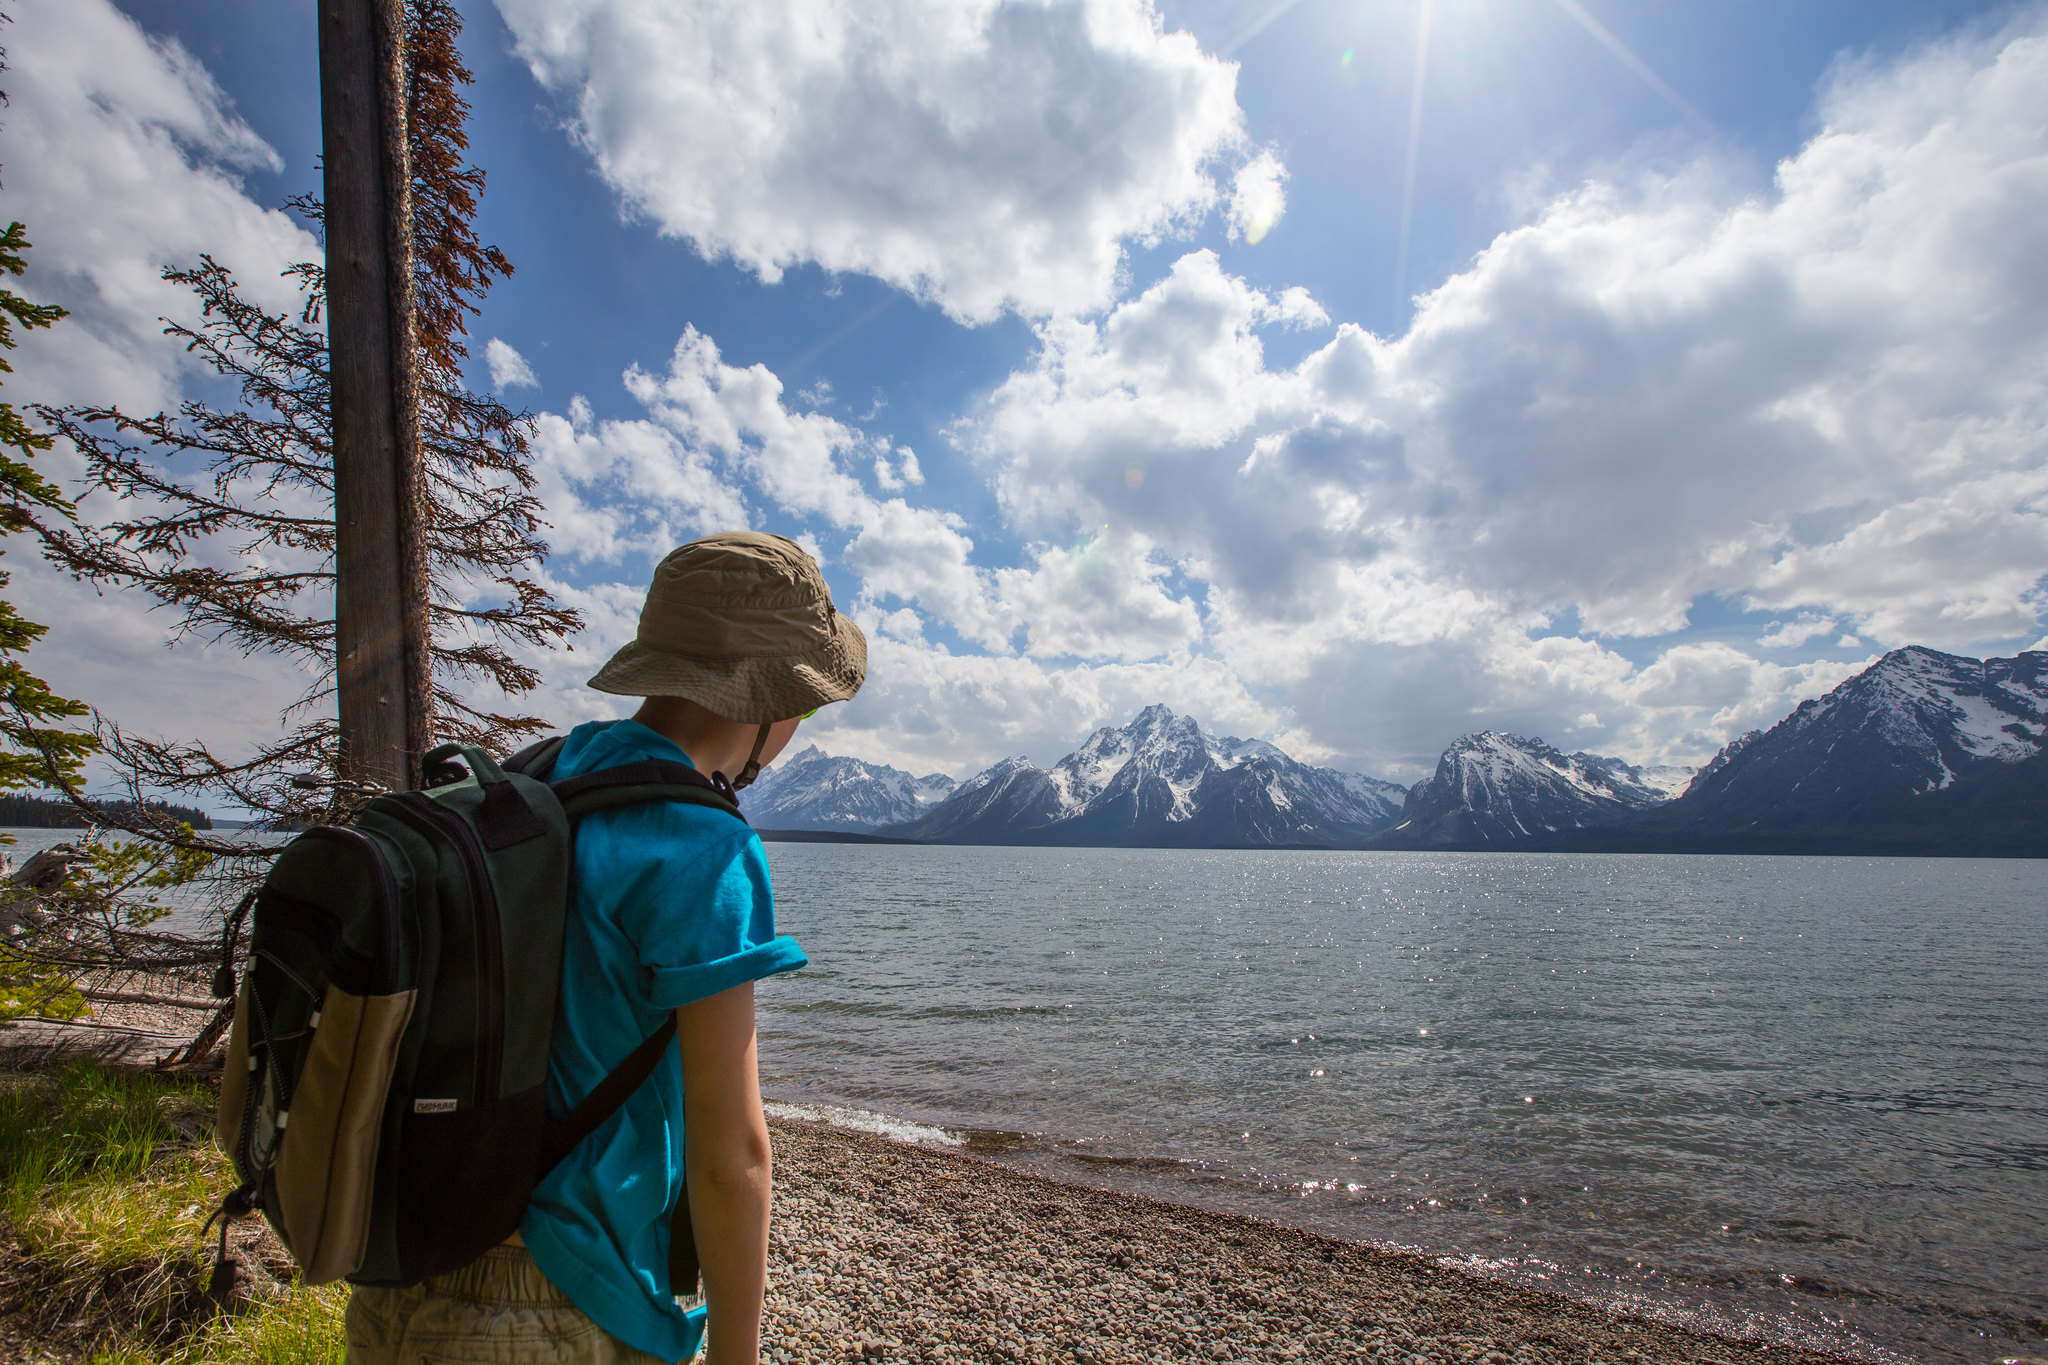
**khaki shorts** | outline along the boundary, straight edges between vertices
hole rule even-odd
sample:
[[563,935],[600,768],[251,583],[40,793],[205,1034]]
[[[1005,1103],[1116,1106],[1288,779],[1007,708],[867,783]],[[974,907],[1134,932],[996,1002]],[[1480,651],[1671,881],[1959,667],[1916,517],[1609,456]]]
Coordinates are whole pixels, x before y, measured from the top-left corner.
[[507,1244],[492,1249],[464,1267],[405,1289],[357,1287],[346,1310],[347,1365],[667,1365],[656,1358],[625,1345],[581,1312],[544,1276],[523,1245]]

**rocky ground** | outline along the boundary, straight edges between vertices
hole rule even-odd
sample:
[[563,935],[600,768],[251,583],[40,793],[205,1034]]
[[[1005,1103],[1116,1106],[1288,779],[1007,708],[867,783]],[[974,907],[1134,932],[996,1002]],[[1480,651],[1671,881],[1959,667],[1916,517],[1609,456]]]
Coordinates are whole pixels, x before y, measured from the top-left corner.
[[1432,1263],[1252,1220],[1046,1181],[984,1162],[803,1123],[777,1120],[775,1213],[763,1358],[771,1362],[886,1361],[1058,1362],[1085,1365],[1179,1361],[1530,1365],[1736,1365],[1740,1362],[1817,1362],[1830,1358],[1791,1348],[1731,1341],[1478,1279]]

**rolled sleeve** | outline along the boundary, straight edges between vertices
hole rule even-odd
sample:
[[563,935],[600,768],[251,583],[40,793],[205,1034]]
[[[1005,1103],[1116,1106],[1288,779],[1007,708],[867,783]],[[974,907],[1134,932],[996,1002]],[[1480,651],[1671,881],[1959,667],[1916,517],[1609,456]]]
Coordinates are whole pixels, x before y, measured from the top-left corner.
[[650,1002],[659,1008],[677,1008],[707,998],[744,983],[807,966],[807,957],[793,938],[783,934],[772,940],[709,962],[651,972]]
[[666,826],[661,846],[692,850],[694,855],[670,867],[657,889],[639,899],[639,913],[622,916],[632,927],[646,1007],[665,1010],[693,1003],[749,981],[807,966],[808,959],[793,938],[776,933],[770,870],[759,838],[729,817],[697,807],[673,806],[649,815]]

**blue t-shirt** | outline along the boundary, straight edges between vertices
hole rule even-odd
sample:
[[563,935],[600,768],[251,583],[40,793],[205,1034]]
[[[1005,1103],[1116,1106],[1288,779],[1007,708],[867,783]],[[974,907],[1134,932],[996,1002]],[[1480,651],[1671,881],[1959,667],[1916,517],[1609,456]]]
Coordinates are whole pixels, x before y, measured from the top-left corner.
[[[547,1101],[551,1116],[563,1116],[677,1008],[767,975],[803,967],[807,960],[794,940],[775,933],[770,873],[760,841],[750,828],[721,811],[691,804],[657,803],[600,812],[582,821],[576,835],[576,898],[565,936],[561,998],[552,1044]],[[704,1327],[703,1308],[686,1313],[672,1297],[667,1270],[669,1210],[684,1188],[684,1112],[680,1053],[673,1047],[645,1084],[538,1185],[519,1231],[541,1271],[583,1312],[624,1343],[667,1361],[683,1361],[695,1353]],[[643,725],[629,720],[581,725],[568,736],[550,777],[557,780],[648,758],[688,763],[679,746]]]

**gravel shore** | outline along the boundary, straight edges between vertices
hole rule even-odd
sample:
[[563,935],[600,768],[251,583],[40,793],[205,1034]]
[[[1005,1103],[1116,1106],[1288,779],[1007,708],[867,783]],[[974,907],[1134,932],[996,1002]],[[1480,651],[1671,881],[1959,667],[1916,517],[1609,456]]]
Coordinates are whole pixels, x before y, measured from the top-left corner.
[[1126,1195],[1055,1183],[986,1162],[806,1123],[775,1118],[776,1187],[763,1358],[768,1361],[1028,1361],[1099,1365],[1157,1361],[1443,1363],[1665,1365],[1818,1362],[1834,1357],[1704,1335],[1445,1270],[1432,1262],[1264,1223]]

